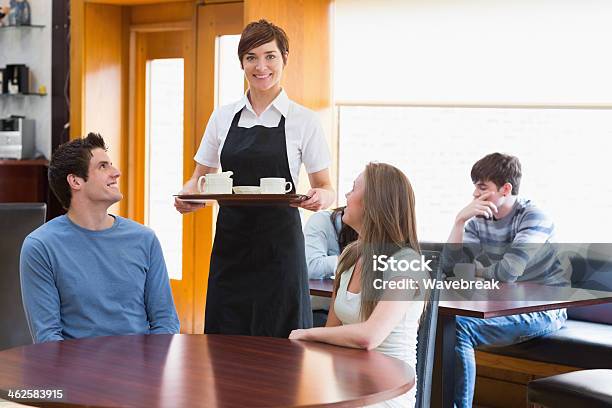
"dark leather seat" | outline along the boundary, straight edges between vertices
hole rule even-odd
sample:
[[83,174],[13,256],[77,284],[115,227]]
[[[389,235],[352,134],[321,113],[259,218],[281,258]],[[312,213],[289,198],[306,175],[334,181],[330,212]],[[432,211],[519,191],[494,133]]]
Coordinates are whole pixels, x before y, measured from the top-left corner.
[[585,368],[612,368],[612,325],[572,320],[568,320],[562,329],[549,335],[525,342],[508,346],[496,348],[490,347],[481,347],[480,350],[506,356],[563,365]]
[[0,350],[22,345],[31,344],[32,340],[26,320],[22,302],[19,269],[19,260],[22,243],[27,235],[45,222],[46,204],[42,203],[2,203],[0,207],[0,335]]
[[589,370],[577,371],[531,381],[528,385],[528,398],[530,403],[537,404],[547,407],[558,407],[589,408],[612,407],[612,370]]

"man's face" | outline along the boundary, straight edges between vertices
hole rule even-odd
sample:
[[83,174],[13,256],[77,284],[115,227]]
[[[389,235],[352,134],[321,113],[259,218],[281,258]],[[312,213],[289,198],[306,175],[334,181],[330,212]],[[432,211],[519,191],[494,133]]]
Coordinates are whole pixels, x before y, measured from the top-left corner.
[[498,188],[494,182],[488,181],[479,181],[474,184],[475,188],[472,196],[476,199],[482,195],[486,193],[491,193],[485,200],[494,203],[498,208],[502,205],[505,199],[504,190],[505,190],[505,186]]
[[123,196],[119,189],[118,181],[120,174],[119,170],[113,167],[108,155],[102,148],[97,148],[92,151],[92,157],[90,161],[88,172],[88,180],[82,184],[81,192],[89,200],[93,202],[104,202],[110,205],[121,200]]

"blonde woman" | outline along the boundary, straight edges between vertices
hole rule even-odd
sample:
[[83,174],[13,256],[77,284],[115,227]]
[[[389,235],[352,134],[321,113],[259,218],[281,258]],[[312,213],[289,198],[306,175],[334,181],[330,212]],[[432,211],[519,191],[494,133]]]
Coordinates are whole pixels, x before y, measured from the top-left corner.
[[[347,347],[375,350],[400,359],[416,368],[416,346],[419,321],[423,309],[424,289],[419,288],[402,290],[401,297],[376,288],[375,279],[396,280],[408,277],[419,283],[428,276],[425,272],[413,271],[382,271],[383,267],[375,267],[374,257],[387,256],[387,261],[393,257],[396,261],[419,259],[419,248],[416,231],[415,200],[410,182],[402,172],[391,165],[380,163],[370,163],[356,179],[352,190],[347,195],[347,204],[342,221],[358,232],[359,239],[348,246],[340,256],[336,276],[334,291],[326,327],[292,331],[289,338],[294,340],[317,341]],[[406,407],[415,405],[415,386],[409,393],[377,405],[383,407]]]

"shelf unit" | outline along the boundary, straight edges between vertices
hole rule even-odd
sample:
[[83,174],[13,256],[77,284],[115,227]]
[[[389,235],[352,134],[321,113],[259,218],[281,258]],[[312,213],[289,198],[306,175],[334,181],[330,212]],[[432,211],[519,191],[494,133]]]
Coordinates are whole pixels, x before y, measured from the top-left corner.
[[3,26],[0,26],[0,30],[20,29],[32,29],[43,28],[46,26],[44,25],[7,25]]
[[15,94],[5,93],[0,93],[0,97],[15,97],[34,96],[40,96],[40,97],[48,95],[45,93],[35,93],[29,92],[27,93],[19,93]]
[[[13,30],[20,30],[41,29],[47,26],[44,25],[0,25],[0,32],[4,31]],[[0,89],[0,97],[15,96],[19,97],[26,96],[46,96],[46,94],[39,93],[35,92],[28,92],[15,94],[5,93],[1,93]]]

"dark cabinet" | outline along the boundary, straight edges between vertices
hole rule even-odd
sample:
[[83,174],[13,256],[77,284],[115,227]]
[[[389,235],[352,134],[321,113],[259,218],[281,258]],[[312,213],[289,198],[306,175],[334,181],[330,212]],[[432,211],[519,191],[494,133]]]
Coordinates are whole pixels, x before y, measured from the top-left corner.
[[48,192],[47,171],[48,161],[43,159],[36,160],[0,160],[0,202],[6,203],[11,202],[47,202],[48,198]]

